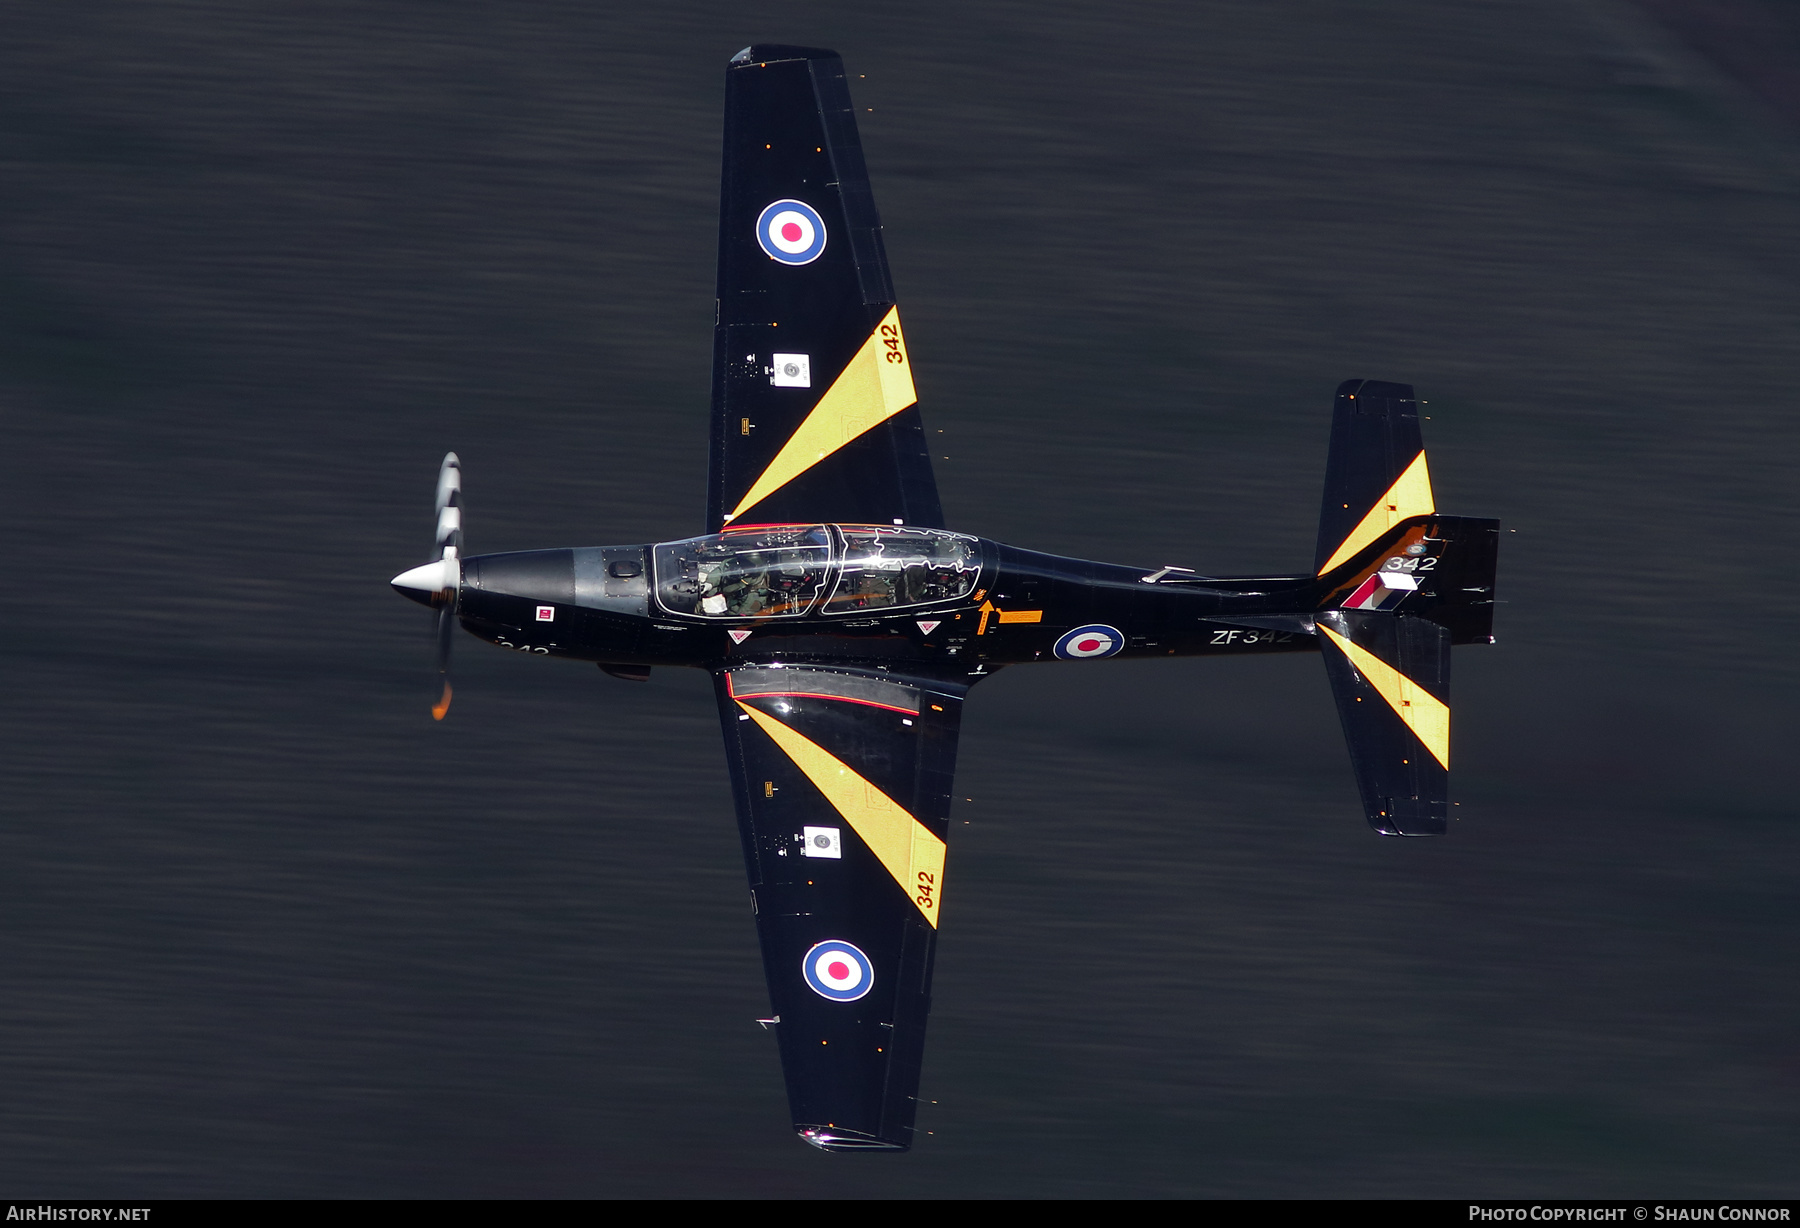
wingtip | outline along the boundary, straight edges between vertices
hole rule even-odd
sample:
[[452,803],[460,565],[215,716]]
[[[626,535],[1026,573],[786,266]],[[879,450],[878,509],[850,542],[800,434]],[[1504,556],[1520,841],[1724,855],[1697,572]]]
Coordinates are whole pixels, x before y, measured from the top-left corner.
[[818,1149],[831,1152],[862,1151],[904,1152],[910,1150],[910,1143],[894,1142],[857,1131],[831,1126],[796,1124],[796,1132],[803,1141]]
[[754,63],[760,64],[779,61],[802,60],[840,59],[839,53],[829,49],[793,45],[773,44],[753,44],[737,52],[728,62],[734,67]]

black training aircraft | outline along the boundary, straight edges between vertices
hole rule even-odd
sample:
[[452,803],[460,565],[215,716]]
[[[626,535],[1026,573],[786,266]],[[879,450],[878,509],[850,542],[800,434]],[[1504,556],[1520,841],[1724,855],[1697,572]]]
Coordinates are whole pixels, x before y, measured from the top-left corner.
[[906,1149],[912,1141],[936,935],[946,896],[946,840],[961,706],[971,685],[1007,665],[1039,661],[1317,651],[1325,661],[1369,822],[1383,835],[1437,835],[1446,831],[1450,646],[1490,641],[1498,522],[1436,514],[1410,386],[1352,379],[1337,389],[1315,565],[1309,574],[1214,578],[1176,567],[1134,567],[1037,554],[945,527],[842,62],[830,50],[753,45],[729,61],[727,83],[707,535],[664,543],[463,556],[460,464],[447,455],[438,482],[437,558],[392,580],[399,592],[438,609],[439,719],[449,708],[448,652],[455,624],[499,646],[595,663],[614,677],[643,680],[656,665],[700,667],[714,676],[753,903],[796,1131],[821,1149]]

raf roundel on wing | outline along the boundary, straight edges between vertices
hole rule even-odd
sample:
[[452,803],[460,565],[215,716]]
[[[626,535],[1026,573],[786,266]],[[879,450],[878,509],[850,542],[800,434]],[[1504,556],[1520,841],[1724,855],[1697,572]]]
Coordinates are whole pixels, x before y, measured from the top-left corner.
[[774,260],[789,265],[804,265],[817,259],[824,251],[827,240],[825,224],[818,212],[804,202],[784,198],[771,203],[763,209],[756,222],[756,237],[763,251]]
[[867,956],[852,944],[839,940],[828,940],[812,947],[802,959],[802,971],[808,986],[823,997],[840,1002],[854,1001],[868,994],[873,984],[873,966]]
[[1055,655],[1062,659],[1079,659],[1111,656],[1121,651],[1126,639],[1119,630],[1111,626],[1102,624],[1089,624],[1070,631],[1062,636],[1055,645]]

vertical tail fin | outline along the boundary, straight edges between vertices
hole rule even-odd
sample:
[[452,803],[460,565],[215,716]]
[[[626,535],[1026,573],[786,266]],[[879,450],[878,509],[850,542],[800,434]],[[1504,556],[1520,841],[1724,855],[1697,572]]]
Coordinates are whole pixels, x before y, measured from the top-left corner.
[[1415,616],[1445,627],[1455,644],[1491,642],[1499,523],[1493,519],[1434,515],[1409,517],[1318,577],[1314,607],[1320,611],[1377,612]]

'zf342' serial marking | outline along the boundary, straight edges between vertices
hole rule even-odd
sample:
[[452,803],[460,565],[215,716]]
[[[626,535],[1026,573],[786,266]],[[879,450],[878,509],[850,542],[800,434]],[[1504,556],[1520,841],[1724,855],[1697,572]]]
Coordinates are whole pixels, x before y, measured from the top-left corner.
[[1232,644],[1284,643],[1292,640],[1295,633],[1282,631],[1260,630],[1230,630],[1213,632],[1210,644],[1214,646]]

